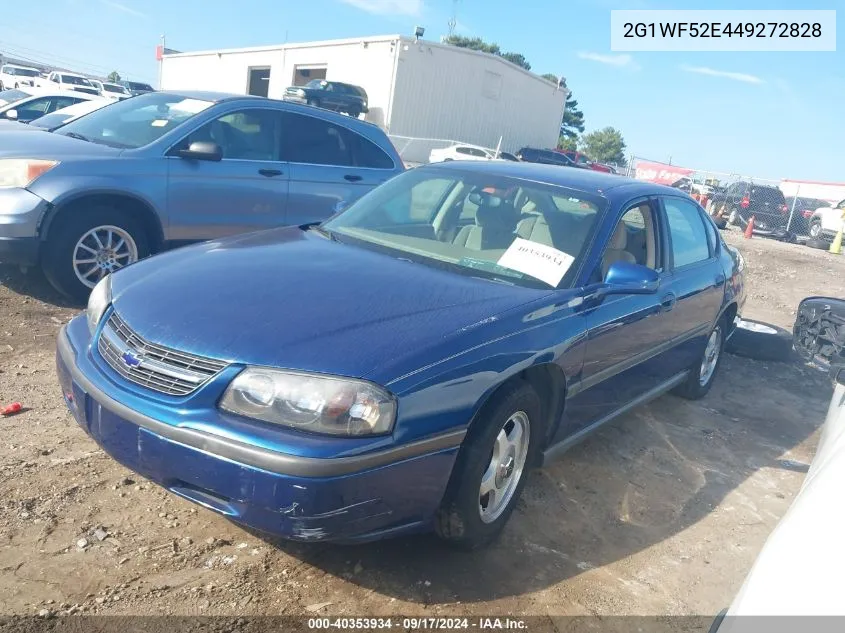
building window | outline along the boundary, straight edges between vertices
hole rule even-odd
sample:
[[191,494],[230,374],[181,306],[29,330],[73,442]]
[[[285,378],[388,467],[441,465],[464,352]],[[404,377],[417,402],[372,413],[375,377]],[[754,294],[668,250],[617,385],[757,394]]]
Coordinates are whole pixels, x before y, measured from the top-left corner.
[[485,71],[483,80],[482,93],[484,97],[496,100],[500,99],[502,88],[502,75],[500,74],[489,71]]

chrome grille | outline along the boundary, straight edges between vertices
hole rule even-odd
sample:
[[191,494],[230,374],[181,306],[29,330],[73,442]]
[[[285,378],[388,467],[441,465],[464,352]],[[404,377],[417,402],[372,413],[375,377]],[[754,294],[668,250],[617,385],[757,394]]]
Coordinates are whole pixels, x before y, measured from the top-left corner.
[[99,337],[98,348],[99,352],[106,362],[117,372],[132,382],[168,395],[187,395],[205,383],[227,366],[225,362],[201,357],[148,342],[134,332],[119,316],[116,312],[112,312]]

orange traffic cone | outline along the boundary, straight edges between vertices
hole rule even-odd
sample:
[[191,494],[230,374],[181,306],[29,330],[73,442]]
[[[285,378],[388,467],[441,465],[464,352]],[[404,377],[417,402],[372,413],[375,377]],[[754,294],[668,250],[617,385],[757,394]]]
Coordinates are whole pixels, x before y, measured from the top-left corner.
[[706,194],[702,194],[699,200],[699,203],[706,211],[710,202],[708,197]]
[[747,224],[746,228],[744,232],[744,238],[748,239],[752,238],[754,226],[755,218],[753,214]]

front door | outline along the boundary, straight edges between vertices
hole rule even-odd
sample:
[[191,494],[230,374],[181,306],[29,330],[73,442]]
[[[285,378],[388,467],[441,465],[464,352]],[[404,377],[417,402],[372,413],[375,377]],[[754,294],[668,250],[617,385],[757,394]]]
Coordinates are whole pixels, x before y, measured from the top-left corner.
[[608,415],[659,386],[671,376],[664,364],[667,343],[671,338],[667,331],[668,315],[662,278],[665,273],[664,252],[659,235],[660,222],[659,209],[655,201],[639,200],[628,206],[606,246],[600,263],[589,282],[602,282],[612,262],[623,261],[649,266],[661,275],[661,289],[655,294],[640,295],[630,294],[607,296],[597,305],[587,304],[583,311],[587,327],[587,338],[582,371],[575,395],[567,399],[565,417],[556,440],[561,440],[600,422]]
[[168,211],[170,219],[170,239],[174,241],[201,241],[238,233],[284,225],[288,195],[289,166],[280,159],[282,114],[278,109],[250,108],[227,113],[197,129],[176,145],[174,149],[187,149],[191,142],[214,142],[222,148],[223,159],[218,162],[187,159],[174,156],[168,156]]
[[364,194],[393,176],[397,170],[392,159],[374,143],[345,127],[318,116],[289,112],[285,116],[283,139],[283,157],[290,165],[290,185],[288,203],[287,223],[293,225],[322,221],[334,214],[339,208],[347,206]]

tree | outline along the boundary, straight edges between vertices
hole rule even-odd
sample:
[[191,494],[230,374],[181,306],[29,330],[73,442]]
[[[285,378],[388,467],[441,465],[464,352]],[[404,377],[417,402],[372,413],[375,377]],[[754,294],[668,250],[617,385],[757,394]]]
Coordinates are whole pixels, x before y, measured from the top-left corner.
[[574,100],[571,91],[566,100],[564,116],[561,126],[561,134],[569,139],[576,139],[579,133],[583,133],[585,128],[584,123],[584,116],[581,110],[579,109],[577,100]]
[[581,137],[580,146],[582,151],[592,160],[603,163],[613,163],[620,166],[626,166],[627,162],[625,156],[626,145],[620,131],[610,126],[594,131]]
[[556,84],[558,83],[559,79],[555,74],[550,73],[546,73],[540,76]]
[[107,78],[109,82],[116,83],[120,81],[121,81],[121,77],[119,73],[116,71],[112,71],[108,76]]
[[496,55],[527,70],[531,68],[530,64],[522,54],[511,52],[503,53],[498,44],[486,42],[478,37],[471,38],[458,35],[453,35],[448,37],[444,41],[446,44]]
[[568,137],[562,134],[561,135],[557,145],[558,149],[569,150],[577,150],[578,141],[578,137]]

